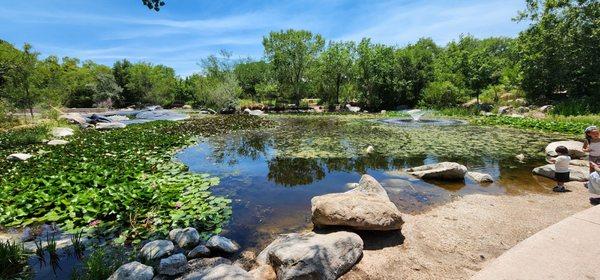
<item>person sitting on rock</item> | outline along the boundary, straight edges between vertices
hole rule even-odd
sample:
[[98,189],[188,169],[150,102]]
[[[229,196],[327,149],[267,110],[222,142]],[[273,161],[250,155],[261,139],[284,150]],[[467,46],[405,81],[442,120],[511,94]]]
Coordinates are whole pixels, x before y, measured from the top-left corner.
[[585,152],[589,152],[590,172],[591,174],[595,171],[592,165],[592,163],[600,165],[600,133],[599,129],[595,126],[590,126],[585,129],[585,139],[583,149]]
[[592,162],[590,162],[590,166],[594,169],[594,172],[590,174],[590,176],[589,180],[587,184],[589,193],[590,193],[590,197],[589,200],[592,205],[596,205],[600,204],[600,165]]
[[569,155],[569,150],[564,146],[558,146],[555,150],[558,155],[556,158],[549,159],[549,161],[555,164],[555,180],[558,184],[553,189],[554,192],[566,192],[567,190],[564,185],[564,183],[570,181],[570,174],[569,165],[571,159]]

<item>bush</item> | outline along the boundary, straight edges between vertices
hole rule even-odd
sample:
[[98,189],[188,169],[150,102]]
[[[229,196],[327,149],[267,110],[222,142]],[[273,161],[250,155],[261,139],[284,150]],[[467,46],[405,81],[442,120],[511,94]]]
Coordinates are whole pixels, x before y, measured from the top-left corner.
[[49,129],[47,126],[38,125],[38,126],[13,129],[0,133],[0,150],[7,148],[12,148],[24,146],[32,144],[39,143],[48,135]]
[[114,247],[108,246],[106,247],[102,247],[96,248],[96,250],[88,256],[84,258],[82,268],[74,271],[72,279],[81,280],[103,280],[108,278],[122,265],[134,259],[132,254],[127,254],[127,251],[122,247]]
[[424,90],[421,101],[419,103],[420,107],[441,109],[442,108],[455,107],[467,101],[469,97],[462,93],[458,87],[454,86],[451,82],[447,81],[437,81],[429,84]]
[[555,104],[553,109],[552,109],[551,113],[556,115],[571,116],[583,115],[594,114],[600,113],[600,104],[598,100],[592,100],[592,98],[584,98],[580,99],[576,99],[566,100]]

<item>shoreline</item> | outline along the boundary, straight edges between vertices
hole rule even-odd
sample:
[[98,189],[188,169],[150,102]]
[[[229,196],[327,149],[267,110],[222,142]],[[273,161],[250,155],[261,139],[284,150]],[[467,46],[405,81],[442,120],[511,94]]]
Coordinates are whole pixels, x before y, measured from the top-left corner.
[[[587,190],[583,187],[581,182],[570,182],[565,185],[572,192],[555,194],[496,195],[470,194],[416,215],[404,215],[405,223],[400,233],[394,234],[384,240],[371,241],[370,245],[366,241],[362,259],[347,273],[340,279],[468,279],[488,263],[521,241],[541,230],[567,217],[590,207]],[[394,246],[385,246],[385,244],[399,244]]]

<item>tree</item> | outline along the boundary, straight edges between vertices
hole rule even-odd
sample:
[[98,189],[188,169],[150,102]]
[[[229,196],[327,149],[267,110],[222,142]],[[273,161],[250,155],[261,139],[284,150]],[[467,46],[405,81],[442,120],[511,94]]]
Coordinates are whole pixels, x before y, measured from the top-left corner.
[[527,9],[521,12],[517,20],[527,19],[531,21],[529,28],[519,34],[517,47],[519,51],[521,69],[523,73],[522,86],[526,93],[529,100],[538,103],[580,97],[589,97],[597,100],[600,95],[600,43],[600,2],[596,0],[575,0],[547,1],[527,0]]
[[351,80],[353,73],[353,65],[355,57],[354,44],[351,42],[330,42],[327,48],[319,56],[316,79],[319,83],[319,87],[323,93],[323,98],[327,103],[330,110],[334,109],[335,105],[339,103],[340,92],[343,86]]
[[138,63],[131,65],[128,69],[128,73],[127,78],[128,82],[125,87],[133,95],[135,104],[151,104],[165,106],[171,105],[175,100],[175,90],[177,83],[177,79],[174,71],[172,68],[161,65],[153,65],[149,63]]
[[298,106],[303,95],[303,88],[307,80],[306,72],[315,62],[317,57],[322,50],[325,44],[323,39],[319,34],[313,35],[311,32],[303,30],[293,30],[291,29],[286,31],[272,32],[267,36],[263,38],[263,44],[267,60],[271,65],[280,90],[284,91],[285,96]]
[[271,70],[269,64],[264,61],[252,61],[248,60],[248,61],[240,63],[236,65],[233,71],[239,83],[243,93],[246,97],[250,97],[252,100],[256,100],[260,101],[261,95],[259,95],[257,90],[257,86],[261,84],[266,84],[270,82]]
[[5,92],[6,99],[16,108],[23,109],[28,109],[32,118],[33,118],[33,107],[40,101],[42,97],[39,93],[33,86],[36,77],[35,70],[39,53],[33,51],[31,45],[25,44],[22,51],[9,53],[7,56],[9,67],[7,67],[6,72],[3,79],[5,79],[3,92]]
[[158,12],[159,11],[161,7],[165,5],[165,2],[162,0],[142,0],[143,5],[147,6],[149,9],[154,10]]

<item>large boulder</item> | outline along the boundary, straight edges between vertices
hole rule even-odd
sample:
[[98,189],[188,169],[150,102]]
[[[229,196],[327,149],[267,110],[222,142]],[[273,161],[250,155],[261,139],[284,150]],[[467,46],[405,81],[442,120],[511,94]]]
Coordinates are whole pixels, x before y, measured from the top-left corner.
[[412,168],[406,169],[407,172],[412,175],[422,179],[434,179],[457,180],[462,180],[467,172],[467,168],[463,165],[453,162],[440,162],[442,163],[430,164]]
[[187,269],[187,260],[185,256],[181,253],[165,258],[161,259],[160,261],[158,270],[160,274],[172,276],[177,275],[184,273]]
[[66,127],[57,127],[52,129],[51,134],[54,137],[59,138],[73,135],[74,133],[73,129]]
[[144,245],[140,251],[141,257],[146,260],[152,260],[159,259],[163,257],[171,254],[175,249],[174,245],[171,241],[167,240],[156,240],[148,243]]
[[182,229],[174,229],[169,232],[169,239],[176,243],[179,247],[184,248],[192,248],[199,244],[200,240],[200,236],[198,232],[195,228],[189,227]]
[[220,280],[224,279],[231,280],[255,280],[253,276],[249,273],[241,268],[237,266],[226,264],[221,264],[215,267],[201,271],[189,274],[182,278],[186,280]]
[[154,277],[153,268],[149,266],[140,263],[135,261],[123,265],[116,270],[107,280],[150,280]]
[[13,154],[8,155],[6,159],[12,161],[23,161],[27,160],[33,156],[31,154],[21,153],[15,153]]
[[274,270],[272,266],[268,265],[260,265],[254,269],[249,271],[249,274],[255,278],[253,279],[268,280],[276,280],[277,278],[276,272]]
[[236,243],[229,239],[225,237],[217,235],[216,235],[214,236],[213,236],[207,241],[205,245],[212,251],[218,251],[231,254],[236,252],[241,248]]
[[[589,177],[589,173],[586,167],[570,165],[570,181],[578,181],[583,182],[588,181]],[[555,164],[548,164],[546,165],[534,168],[532,172],[533,174],[553,179],[555,178]]]
[[490,183],[494,181],[491,175],[485,173],[475,172],[467,172],[466,175],[468,178],[476,182],[481,183]]
[[569,156],[574,159],[579,159],[584,158],[586,154],[583,150],[583,142],[582,142],[570,140],[566,141],[561,141],[553,142],[547,145],[545,149],[546,155],[554,157],[558,155],[555,151],[555,149],[559,146],[565,146],[569,151]]
[[296,233],[282,235],[274,241],[261,252],[257,258],[258,265],[271,265],[277,273],[277,279],[336,279],[351,269],[354,264],[359,260],[362,255],[363,247],[363,241],[356,233],[342,231],[326,234],[318,234],[313,232],[300,234]]
[[342,193],[336,193],[313,197],[311,201],[312,219],[313,223],[317,226],[345,226],[360,230],[396,230],[401,229],[403,222],[401,214],[397,207],[391,202],[384,188],[372,177],[368,175],[363,175],[357,187],[349,191]]

